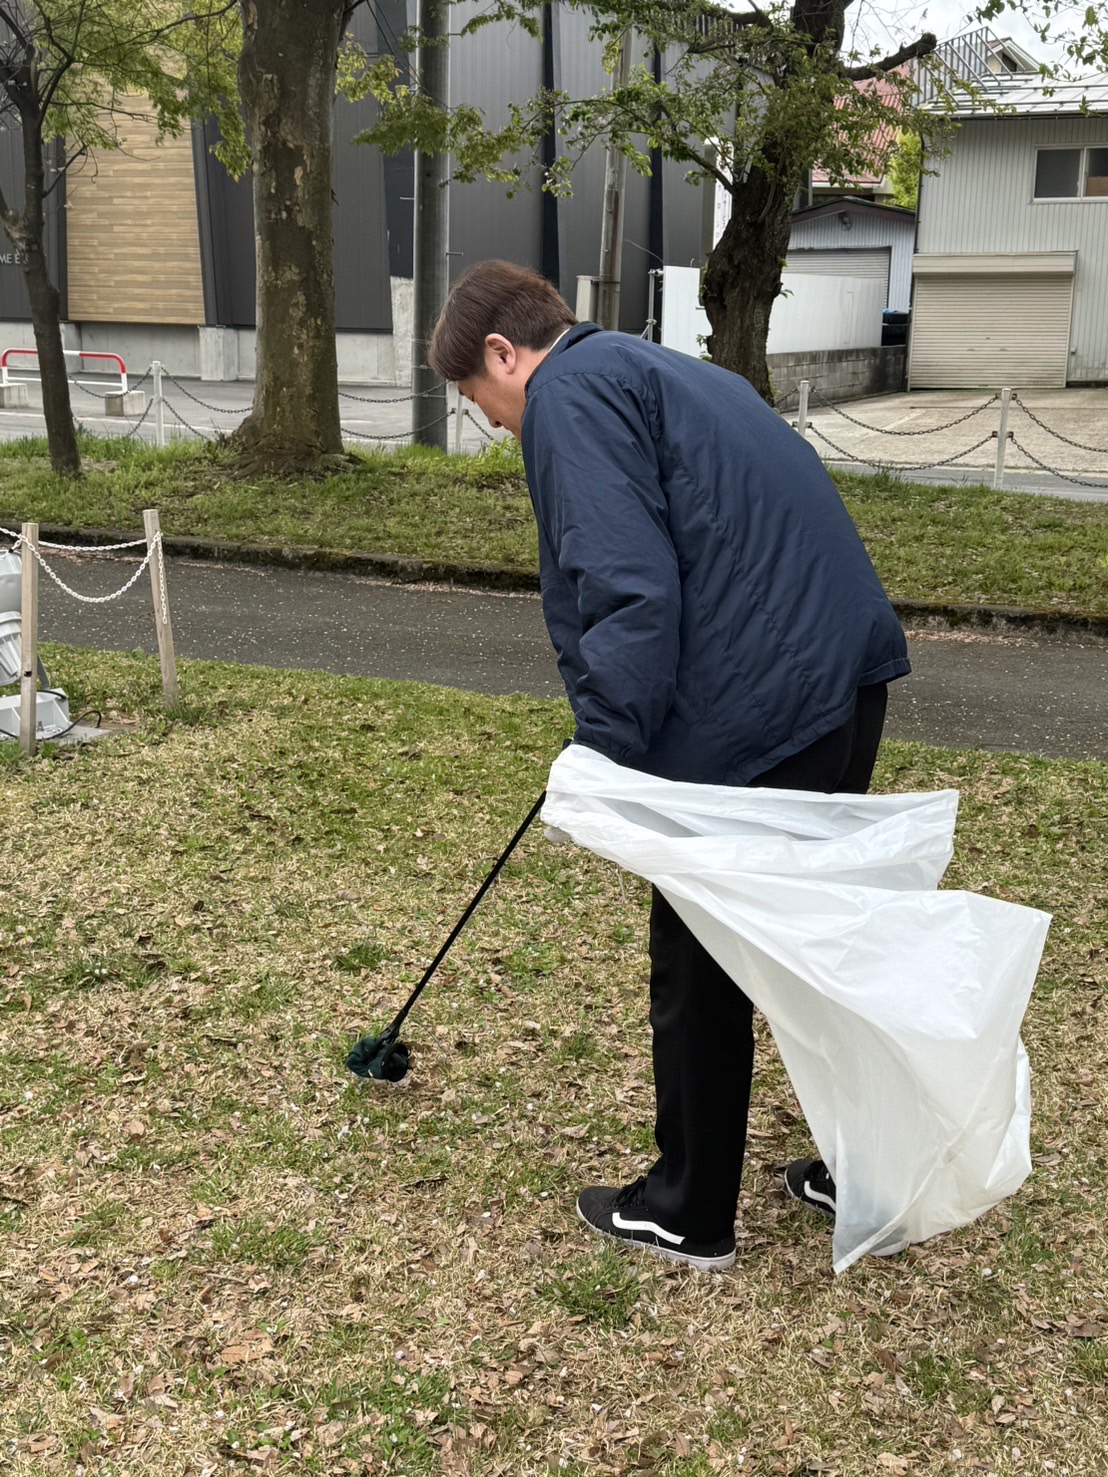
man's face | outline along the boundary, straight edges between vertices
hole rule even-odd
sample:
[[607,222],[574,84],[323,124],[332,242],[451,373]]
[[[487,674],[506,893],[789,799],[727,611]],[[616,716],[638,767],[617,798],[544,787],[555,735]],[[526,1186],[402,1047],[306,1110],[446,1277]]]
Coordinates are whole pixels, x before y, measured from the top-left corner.
[[543,356],[527,350],[518,350],[500,335],[488,335],[485,342],[484,375],[474,375],[458,382],[458,391],[484,413],[492,428],[504,427],[518,439],[526,400],[526,383],[535,365]]

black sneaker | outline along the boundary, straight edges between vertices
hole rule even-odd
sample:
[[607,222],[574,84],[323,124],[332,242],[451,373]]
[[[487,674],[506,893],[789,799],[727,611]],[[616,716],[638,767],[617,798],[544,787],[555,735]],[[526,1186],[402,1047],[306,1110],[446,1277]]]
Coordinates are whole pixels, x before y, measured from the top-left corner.
[[707,1271],[722,1271],[732,1266],[736,1256],[736,1245],[733,1233],[715,1243],[698,1243],[664,1228],[652,1219],[645,1203],[645,1176],[623,1188],[593,1187],[581,1191],[576,1208],[581,1219],[595,1231],[623,1242],[646,1249],[671,1261],[688,1265]]
[[836,1212],[836,1184],[821,1159],[802,1159],[789,1164],[784,1173],[784,1187],[788,1195],[824,1215],[834,1219]]

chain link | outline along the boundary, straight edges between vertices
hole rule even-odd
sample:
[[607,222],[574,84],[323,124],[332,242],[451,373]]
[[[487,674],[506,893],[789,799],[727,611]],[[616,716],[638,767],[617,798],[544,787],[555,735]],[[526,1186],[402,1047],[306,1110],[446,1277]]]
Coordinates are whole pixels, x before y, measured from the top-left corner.
[[163,630],[169,627],[168,599],[166,585],[164,549],[162,545],[160,530],[156,535],[150,550],[151,555],[157,548],[157,570]]
[[153,399],[149,399],[140,418],[135,423],[127,433],[119,439],[125,440],[135,438],[137,434],[153,408],[154,403]]
[[[246,416],[249,412],[245,410],[238,410],[233,407],[222,407],[205,402],[186,388],[173,376],[163,369],[163,379],[168,379],[185,397],[204,408],[214,413]],[[182,424],[188,424],[182,420]],[[196,430],[190,426],[190,430]]]
[[[74,553],[92,553],[112,551],[146,545],[145,537],[131,541],[101,545],[81,545],[61,544],[43,540],[38,541],[39,547],[66,551]],[[18,542],[23,538],[21,532],[6,529],[0,526],[0,533]]]
[[949,457],[919,464],[907,464],[895,462],[881,462],[868,459],[855,452],[846,451],[835,443],[813,424],[807,428],[817,435],[844,459],[849,462],[861,463],[878,469],[903,470],[923,470],[948,465],[976,451],[990,442],[993,438],[992,432],[972,446],[959,451]]
[[169,400],[163,397],[163,403],[165,407],[180,424],[201,440],[208,441],[215,441],[218,432],[208,436],[207,432],[193,426],[186,421],[175,408]]
[[119,590],[104,596],[88,596],[74,590],[63,582],[43,557],[39,549],[20,535],[16,540],[15,549],[25,542],[38,563],[51,580],[68,595],[84,604],[98,604],[107,603],[120,598],[128,592],[148,566],[155,551],[161,544],[160,532],[152,540],[143,559],[134,573]]
[[90,398],[103,402],[110,394],[121,394],[119,390],[106,391],[102,393],[91,389],[87,386],[82,384],[74,378],[68,382]]
[[[403,432],[392,434],[376,434],[359,432],[345,426],[339,426],[343,435],[357,439],[373,441],[399,441],[413,435],[413,431],[409,429]],[[441,424],[448,420],[456,413],[452,407],[442,416],[426,424],[422,429],[428,429]]]
[[1021,400],[1018,394],[1014,393],[1012,399],[1031,420],[1051,436],[1075,448],[1108,456],[1108,447],[1097,447],[1076,441],[1052,429]]
[[421,392],[417,392],[404,396],[384,398],[375,398],[360,396],[349,392],[337,391],[340,398],[367,404],[393,404],[409,402],[421,398],[427,398],[443,393],[443,387],[435,387]]
[[474,416],[467,411],[466,414],[470,421],[486,442],[493,444],[498,444],[498,438],[493,435],[490,430],[486,429]]
[[899,430],[874,426],[850,415],[825,397],[818,389],[812,388],[809,394],[829,409],[851,423],[869,431],[889,436],[916,436],[934,434],[941,431],[947,430],[972,418],[991,406],[999,398],[996,393],[987,401],[954,420],[939,426],[921,429]]
[[1094,488],[1108,493],[1108,481],[1092,482],[1075,477],[1050,466],[1041,460],[1020,443],[1013,433],[1009,433],[1012,445],[1031,461],[1039,468],[1078,486]]

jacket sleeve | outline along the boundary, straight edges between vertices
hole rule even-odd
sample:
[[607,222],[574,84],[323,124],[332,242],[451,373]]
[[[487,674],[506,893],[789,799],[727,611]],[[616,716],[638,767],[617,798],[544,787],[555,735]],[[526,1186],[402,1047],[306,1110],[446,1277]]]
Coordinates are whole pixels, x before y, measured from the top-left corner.
[[676,687],[681,609],[681,588],[676,555],[668,533],[666,506],[650,423],[652,409],[643,390],[603,376],[580,374],[560,377],[540,387],[527,407],[522,430],[528,477],[537,516],[571,601],[575,597],[580,650],[567,691],[577,723],[576,739],[620,762],[632,762],[648,749],[671,704]]

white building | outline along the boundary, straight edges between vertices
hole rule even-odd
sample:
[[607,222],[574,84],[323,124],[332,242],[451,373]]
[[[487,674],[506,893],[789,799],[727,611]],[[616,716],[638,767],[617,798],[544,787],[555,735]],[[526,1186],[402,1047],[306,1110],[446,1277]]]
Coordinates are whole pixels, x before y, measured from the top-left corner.
[[782,295],[775,301],[771,315],[767,351],[771,354],[837,349],[842,350],[880,346],[885,309],[907,311],[910,303],[916,218],[911,210],[879,205],[859,197],[840,197],[798,212],[792,218],[788,252],[782,276]]
[[921,184],[908,375],[910,388],[1033,388],[1108,381],[1108,77],[1048,87],[1037,74],[990,73],[983,81],[984,99],[959,95],[957,128],[947,156],[930,160]]

